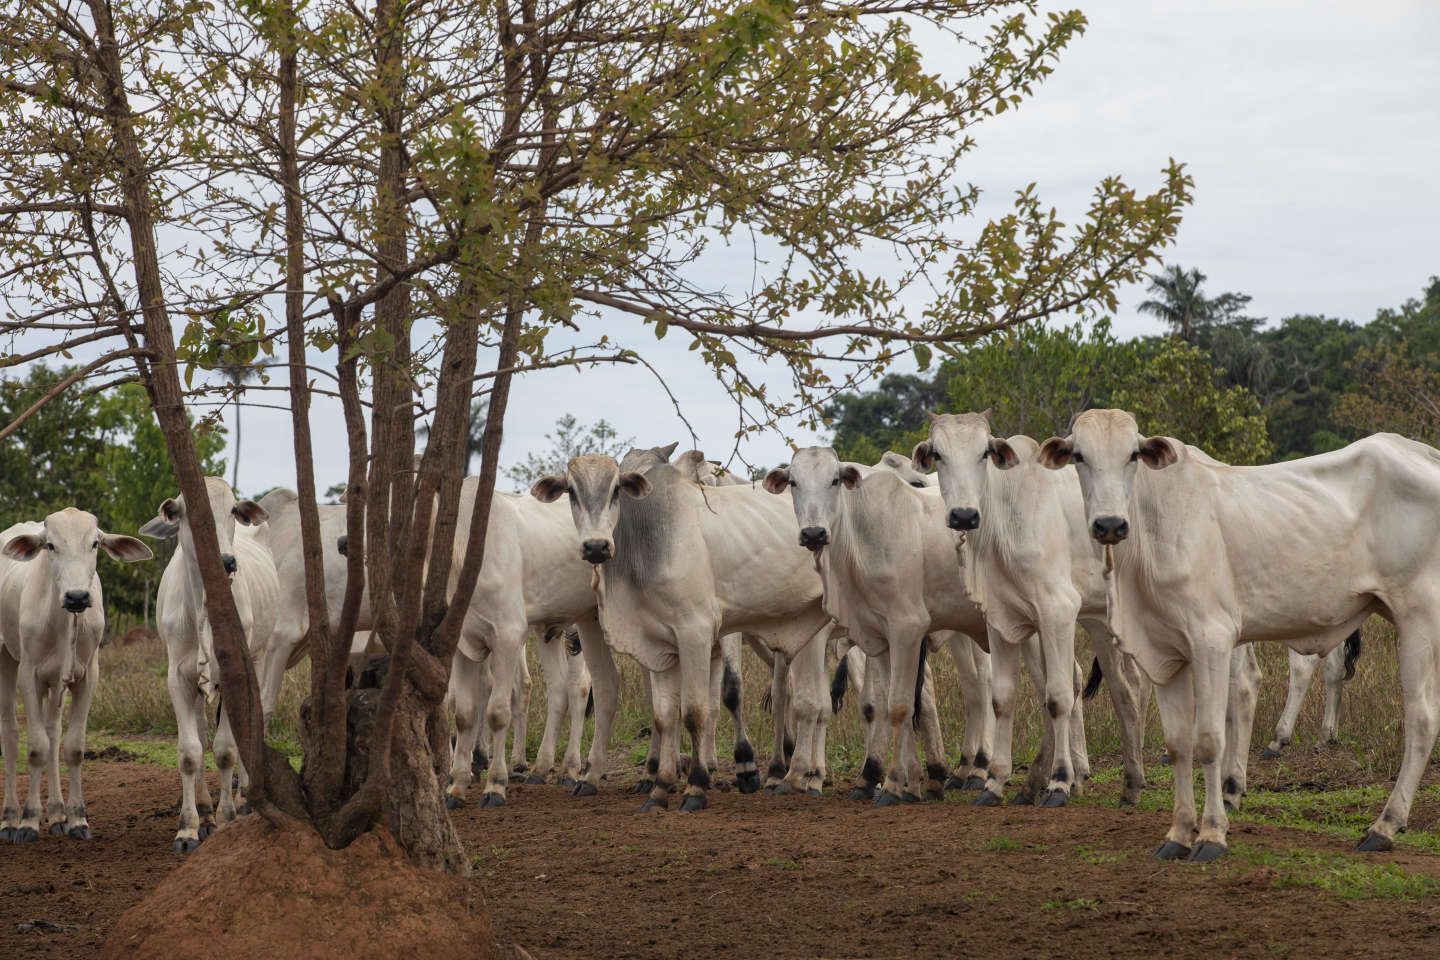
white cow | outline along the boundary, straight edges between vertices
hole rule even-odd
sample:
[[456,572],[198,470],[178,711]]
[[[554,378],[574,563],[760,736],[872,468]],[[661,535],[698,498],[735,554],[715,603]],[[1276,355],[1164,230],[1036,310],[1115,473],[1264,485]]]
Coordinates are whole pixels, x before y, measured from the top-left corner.
[[[1080,488],[1073,471],[1057,473],[1039,463],[1037,442],[1023,435],[1004,439],[992,436],[987,412],[931,416],[929,438],[916,446],[912,459],[922,469],[937,467],[947,526],[964,537],[964,585],[968,596],[984,608],[994,669],[998,734],[987,789],[995,801],[1010,772],[1014,698],[1019,652],[1023,644],[1038,642],[1040,656],[1026,658],[1059,743],[1070,742],[1070,715],[1076,703],[1074,640],[1076,623],[1083,625],[1106,672],[1121,728],[1126,771],[1121,804],[1135,804],[1143,787],[1143,703],[1131,681],[1134,669],[1113,645],[1105,625],[1104,574],[1086,529]],[[1042,804],[1063,806],[1081,771],[1068,767],[1063,755],[1051,758],[1049,783],[1039,784],[1040,765],[1031,765],[1029,788],[1044,790]]]
[[1275,737],[1261,753],[1261,759],[1275,759],[1292,740],[1297,720],[1316,670],[1323,664],[1324,710],[1319,739],[1325,743],[1334,743],[1338,736],[1339,716],[1344,683],[1353,677],[1356,663],[1361,653],[1361,633],[1357,629],[1341,644],[1324,656],[1304,654],[1292,649],[1288,651],[1289,680],[1287,698],[1276,728]]
[[[1089,410],[1075,417],[1069,437],[1046,440],[1041,460],[1056,469],[1073,462],[1078,469],[1090,530],[1110,567],[1108,625],[1154,683],[1175,778],[1174,818],[1156,858],[1210,860],[1225,853],[1228,819],[1222,798],[1221,769],[1226,737],[1226,689],[1234,648],[1245,641],[1281,641],[1308,654],[1328,653],[1373,612],[1389,618],[1397,627],[1406,755],[1385,809],[1360,842],[1360,850],[1389,850],[1408,813],[1440,724],[1440,451],[1391,434],[1378,434],[1332,453],[1259,467],[1229,467],[1169,437],[1142,437],[1131,414],[1116,410]],[[1204,815],[1197,822],[1191,761],[1199,760],[1206,776]]]
[[[48,515],[43,523],[20,523],[0,533],[0,737],[5,759],[4,805],[0,823],[0,842],[24,843],[36,841],[46,824],[51,834],[91,839],[80,778],[87,719],[99,673],[99,647],[105,627],[103,594],[96,568],[99,549],[127,563],[151,558],[150,549],[134,538],[102,532],[94,515],[71,507]],[[29,789],[23,809],[17,806],[18,725],[14,714],[17,688],[24,705],[28,731]],[[65,802],[60,779],[62,709],[67,690],[71,697],[69,727],[63,739],[63,756],[70,772],[69,803]],[[48,779],[48,805],[41,821],[41,781]]]
[[[177,720],[182,795],[179,825],[172,847],[177,852],[188,852],[236,814],[231,774],[238,762],[238,750],[222,703],[212,748],[219,775],[219,809],[213,809],[204,774],[204,733],[208,730],[207,700],[219,698],[220,680],[197,557],[183,496],[162,501],[156,516],[141,527],[140,534],[159,540],[178,536],[178,545],[162,576],[156,602],[157,627],[167,653],[167,687]],[[254,500],[236,498],[230,486],[221,478],[207,477],[205,483],[223,564],[230,575],[230,587],[251,656],[260,664],[275,622],[279,597],[279,586],[271,552],[256,533],[268,516]]]
[[[752,632],[787,659],[808,658],[795,673],[796,746],[786,781],[793,790],[818,793],[824,781],[819,758],[813,754],[818,728],[825,723],[825,644],[830,631],[829,618],[820,607],[820,583],[808,556],[783,535],[786,505],[746,486],[705,487],[670,463],[657,465],[647,473],[623,472],[613,458],[591,454],[571,460],[565,476],[544,477],[531,488],[535,498],[551,503],[568,494],[572,517],[572,551],[596,567],[606,641],[652,672],[654,735],[660,738],[657,776],[645,809],[666,808],[669,788],[675,784],[679,717],[697,749],[710,715],[710,676],[719,638],[729,632]],[[681,810],[706,807],[710,775],[703,765],[692,762]]]

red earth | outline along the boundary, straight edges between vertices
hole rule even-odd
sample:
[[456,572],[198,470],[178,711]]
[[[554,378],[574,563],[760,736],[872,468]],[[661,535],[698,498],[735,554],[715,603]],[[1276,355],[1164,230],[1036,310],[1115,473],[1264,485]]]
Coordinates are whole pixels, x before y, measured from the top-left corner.
[[[456,811],[457,824],[475,864],[473,883],[483,892],[503,954],[544,958],[673,957],[682,954],[774,957],[1114,956],[1431,957],[1440,949],[1440,858],[1406,849],[1377,857],[1350,856],[1349,843],[1310,832],[1238,822],[1231,827],[1232,855],[1207,867],[1150,861],[1169,816],[1108,806],[1075,806],[1062,810],[970,807],[962,798],[939,804],[878,809],[830,795],[820,799],[714,792],[707,812],[637,814],[638,802],[617,783],[595,798],[576,800],[558,786],[513,786],[507,807]],[[184,862],[170,851],[179,778],[170,770],[136,762],[88,763],[85,786],[94,841],[46,837],[36,844],[0,848],[0,958],[70,958],[96,956],[118,918]],[[1417,892],[1354,900],[1320,887],[1347,865],[1395,865],[1394,877],[1420,884]],[[208,916],[179,914],[168,922],[191,925],[212,950],[227,952],[229,942]],[[431,956],[448,932],[413,944],[415,957]],[[66,926],[20,931],[35,919]],[[356,914],[380,909],[356,897]],[[330,956],[350,956],[338,939]]]

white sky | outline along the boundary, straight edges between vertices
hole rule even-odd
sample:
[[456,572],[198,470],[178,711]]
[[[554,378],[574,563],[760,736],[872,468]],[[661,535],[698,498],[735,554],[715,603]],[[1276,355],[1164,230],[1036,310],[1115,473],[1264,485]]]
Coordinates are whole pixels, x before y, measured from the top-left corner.
[[[1271,318],[1312,312],[1362,321],[1417,294],[1440,262],[1440,5],[1430,0],[1279,0],[1160,2],[1140,0],[1091,0],[1089,30],[1066,52],[1053,76],[1020,111],[992,119],[974,130],[979,144],[961,174],[987,192],[986,216],[1007,207],[1015,190],[1034,180],[1043,199],[1073,221],[1082,214],[1096,182],[1114,173],[1146,192],[1156,188],[1160,168],[1171,155],[1187,163],[1195,181],[1195,202],[1166,261],[1205,270],[1210,293],[1232,290],[1253,295],[1252,314]],[[565,370],[528,375],[514,385],[503,454],[506,466],[539,448],[557,416],[570,411],[586,423],[602,417],[645,445],[690,440],[658,382],[640,367],[609,367],[581,373]],[[734,406],[687,348],[687,339],[674,333],[646,352],[676,392],[710,456],[728,453],[737,421]],[[247,493],[293,481],[288,412],[246,410],[240,486]],[[318,402],[314,413],[319,487],[344,479],[345,449],[339,411],[333,404]],[[1133,313],[1143,291],[1127,290],[1114,326],[1124,336],[1157,331],[1154,323]],[[777,435],[749,440],[745,455],[754,463],[772,464],[790,459],[784,439]],[[597,327],[644,346],[634,319],[613,317]]]

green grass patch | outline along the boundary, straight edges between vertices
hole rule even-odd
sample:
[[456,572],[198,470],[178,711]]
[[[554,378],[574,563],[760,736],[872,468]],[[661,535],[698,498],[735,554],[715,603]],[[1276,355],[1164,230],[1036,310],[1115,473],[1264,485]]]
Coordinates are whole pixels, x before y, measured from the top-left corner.
[[1122,861],[1128,855],[1124,852],[1112,852],[1099,848],[1081,845],[1075,852],[1078,859],[1084,863],[1097,866]]
[[1022,844],[1018,841],[1012,838],[1001,835],[989,839],[984,843],[982,849],[991,852],[1000,852],[1013,851],[1022,849]]
[[1091,898],[1085,897],[1068,898],[1058,898],[1046,901],[1042,906],[1042,910],[1051,911],[1063,909],[1075,911],[1087,910],[1097,912],[1101,901]]
[[1287,852],[1270,851],[1242,843],[1234,843],[1230,852],[1243,862],[1272,869],[1278,872],[1273,885],[1282,887],[1318,889],[1340,898],[1353,900],[1382,899],[1416,901],[1440,892],[1440,881],[1430,875],[1409,872],[1394,864],[1376,863],[1359,857],[1316,851],[1295,850]]

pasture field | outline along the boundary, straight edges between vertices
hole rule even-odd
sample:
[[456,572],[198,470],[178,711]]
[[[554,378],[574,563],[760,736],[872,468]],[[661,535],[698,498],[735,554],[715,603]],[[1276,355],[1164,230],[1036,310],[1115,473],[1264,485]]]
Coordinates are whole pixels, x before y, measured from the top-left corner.
[[[1279,761],[1252,759],[1271,735],[1285,693],[1285,656],[1280,648],[1260,649],[1264,676],[1246,799],[1233,824],[1231,855],[1216,864],[1157,863],[1148,859],[1169,821],[1169,771],[1159,763],[1160,733],[1152,712],[1146,763],[1151,785],[1139,809],[1119,810],[1118,738],[1105,694],[1086,706],[1094,774],[1084,794],[1064,810],[970,807],[968,794],[950,794],[944,803],[878,809],[841,798],[862,754],[859,708],[851,701],[831,724],[830,757],[836,786],[823,798],[746,796],[721,788],[703,814],[636,814],[640,800],[624,792],[646,747],[639,676],[629,669],[607,788],[599,797],[576,801],[561,787],[513,785],[506,808],[462,808],[454,814],[502,942],[518,944],[536,958],[674,957],[684,951],[706,955],[788,957],[1029,956],[1326,956],[1340,948],[1355,956],[1415,956],[1440,940],[1440,777],[1427,774],[1406,832],[1392,855],[1358,855],[1351,848],[1382,803],[1399,760],[1399,709],[1393,642],[1387,626],[1372,620],[1355,680],[1347,685],[1339,745],[1316,746],[1319,696],[1307,703],[1294,743]],[[97,951],[113,921],[179,863],[169,849],[179,785],[161,648],[149,643],[102,651],[102,689],[93,717],[85,793],[96,840],[86,843],[47,837],[35,845],[0,848],[0,957],[78,957]],[[768,677],[747,653],[746,706],[763,765],[769,754],[769,724],[759,702]],[[963,718],[947,656],[932,657],[952,762]],[[293,745],[295,714],[307,683],[303,666],[291,674],[271,739]],[[1017,760],[1034,751],[1039,707],[1027,692],[1019,712]],[[532,661],[531,757],[543,726],[543,685]],[[31,919],[75,925],[56,932],[17,929]]]

